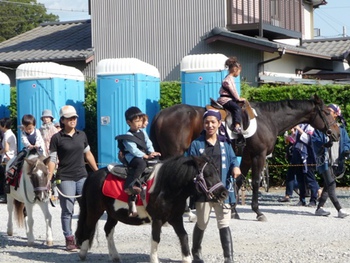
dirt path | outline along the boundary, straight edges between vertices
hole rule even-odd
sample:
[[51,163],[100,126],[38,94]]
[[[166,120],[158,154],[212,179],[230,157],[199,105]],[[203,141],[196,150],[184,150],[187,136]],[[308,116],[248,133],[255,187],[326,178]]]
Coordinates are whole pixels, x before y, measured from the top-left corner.
[[[274,262],[278,263],[289,262],[295,263],[302,262],[330,262],[345,263],[350,262],[350,217],[343,219],[336,218],[336,210],[327,201],[327,208],[332,214],[328,217],[314,217],[314,208],[293,206],[297,201],[296,197],[288,205],[275,202],[283,193],[283,188],[269,193],[262,192],[260,199],[261,209],[267,217],[268,222],[257,222],[255,216],[250,207],[250,193],[247,193],[246,205],[237,207],[242,220],[231,220],[231,228],[234,240],[235,262]],[[80,262],[77,253],[69,253],[64,250],[64,240],[60,225],[60,207],[52,208],[54,237],[54,246],[48,249],[44,244],[45,230],[41,211],[36,207],[34,228],[36,239],[35,247],[26,247],[25,229],[16,229],[13,237],[6,236],[7,209],[5,204],[0,204],[0,262]],[[150,246],[150,225],[135,227],[120,223],[116,226],[115,239],[118,250],[124,262],[148,262]],[[222,251],[214,214],[213,214],[205,234],[203,244],[203,254],[205,262],[223,262]],[[178,240],[171,226],[162,228],[162,238],[159,249],[160,262],[181,262],[181,254]],[[107,246],[104,235],[103,228],[106,217],[100,219],[98,227],[98,236],[85,262],[109,261]],[[350,210],[349,189],[338,189],[339,198],[345,209]],[[185,226],[191,241],[193,225],[185,216]],[[75,216],[73,228],[75,230],[77,218]]]

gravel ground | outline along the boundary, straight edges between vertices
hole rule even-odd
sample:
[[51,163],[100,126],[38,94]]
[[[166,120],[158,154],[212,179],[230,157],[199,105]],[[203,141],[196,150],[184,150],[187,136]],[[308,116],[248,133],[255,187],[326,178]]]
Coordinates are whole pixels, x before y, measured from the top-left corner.
[[[314,216],[314,208],[293,206],[298,201],[297,197],[293,197],[292,202],[286,204],[278,203],[277,199],[284,194],[284,189],[271,189],[269,193],[261,192],[260,199],[260,208],[267,217],[268,222],[257,222],[250,206],[250,192],[247,192],[246,205],[239,205],[238,210],[242,220],[231,220],[231,227],[234,243],[234,256],[235,262],[274,262],[278,263],[325,262],[350,262],[350,217],[343,219],[337,218],[337,212],[328,200],[326,207],[332,214],[328,217],[320,217]],[[35,215],[34,232],[36,239],[35,245],[31,247],[26,246],[25,229],[16,228],[12,237],[7,236],[6,232],[7,212],[5,204],[0,204],[0,262],[76,262],[80,261],[77,253],[69,253],[64,250],[65,241],[61,231],[59,207],[50,207],[53,215],[53,224],[54,246],[48,249],[44,244],[45,230],[43,217],[39,207],[35,207]],[[115,235],[115,241],[123,262],[148,262],[150,245],[150,225],[140,226],[128,226],[120,223],[116,226]],[[203,256],[205,262],[223,262],[222,251],[214,214],[212,214],[203,242]],[[172,227],[163,227],[159,251],[160,262],[181,262],[181,256],[179,243]],[[103,226],[107,217],[103,216],[99,222],[97,238],[95,235],[94,244],[87,257],[86,262],[109,262],[106,239],[104,237]],[[338,196],[343,207],[350,213],[350,189],[337,189]],[[191,241],[193,225],[185,216],[185,226]],[[77,217],[73,221],[73,228],[75,231]]]

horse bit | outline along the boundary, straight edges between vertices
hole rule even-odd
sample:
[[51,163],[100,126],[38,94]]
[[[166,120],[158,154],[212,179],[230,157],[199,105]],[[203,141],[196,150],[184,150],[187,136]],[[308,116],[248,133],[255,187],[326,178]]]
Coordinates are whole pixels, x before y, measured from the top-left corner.
[[216,184],[209,189],[208,188],[203,174],[204,170],[208,163],[209,162],[206,162],[199,173],[198,174],[194,179],[194,183],[196,184],[196,188],[198,189],[198,187],[205,193],[207,197],[211,200],[214,198],[213,191],[222,186],[224,186],[222,182],[220,182]]

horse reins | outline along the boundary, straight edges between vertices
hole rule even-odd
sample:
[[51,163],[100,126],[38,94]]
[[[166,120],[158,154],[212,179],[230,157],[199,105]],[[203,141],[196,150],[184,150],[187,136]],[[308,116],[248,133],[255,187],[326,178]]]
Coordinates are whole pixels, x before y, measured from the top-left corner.
[[[333,138],[331,129],[329,128],[336,123],[336,120],[335,120],[331,123],[329,124],[325,117],[323,113],[323,110],[319,107],[321,106],[317,105],[317,109],[319,113],[321,118],[325,125],[327,130],[326,132],[327,136],[332,137],[332,139],[336,139],[334,138]],[[316,114],[315,116],[314,120],[316,118]]]
[[204,177],[203,173],[206,166],[207,166],[208,162],[207,161],[199,172],[194,179],[194,182],[198,190],[199,187],[205,194],[206,194],[209,199],[213,199],[214,195],[213,196],[213,191],[222,186],[223,186],[223,183],[221,182],[218,183],[213,186],[209,189],[208,188],[206,183]]

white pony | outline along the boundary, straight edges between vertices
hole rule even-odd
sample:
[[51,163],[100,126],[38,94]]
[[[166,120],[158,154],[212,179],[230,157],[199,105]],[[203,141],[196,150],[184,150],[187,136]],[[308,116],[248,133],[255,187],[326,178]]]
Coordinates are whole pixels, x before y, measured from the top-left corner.
[[[15,207],[15,214],[19,227],[23,226],[23,221],[26,229],[28,246],[34,245],[33,222],[34,224],[33,215],[33,205],[38,204],[43,212],[45,217],[46,227],[46,243],[49,247],[53,245],[52,230],[51,225],[52,217],[49,208],[49,186],[47,165],[49,161],[49,157],[40,157],[36,155],[29,155],[24,161],[21,175],[18,182],[18,187],[10,186],[10,192],[7,196],[7,207],[8,213],[7,234],[12,237],[13,233],[13,211]],[[14,159],[13,159],[6,164],[6,172],[10,165]]]

